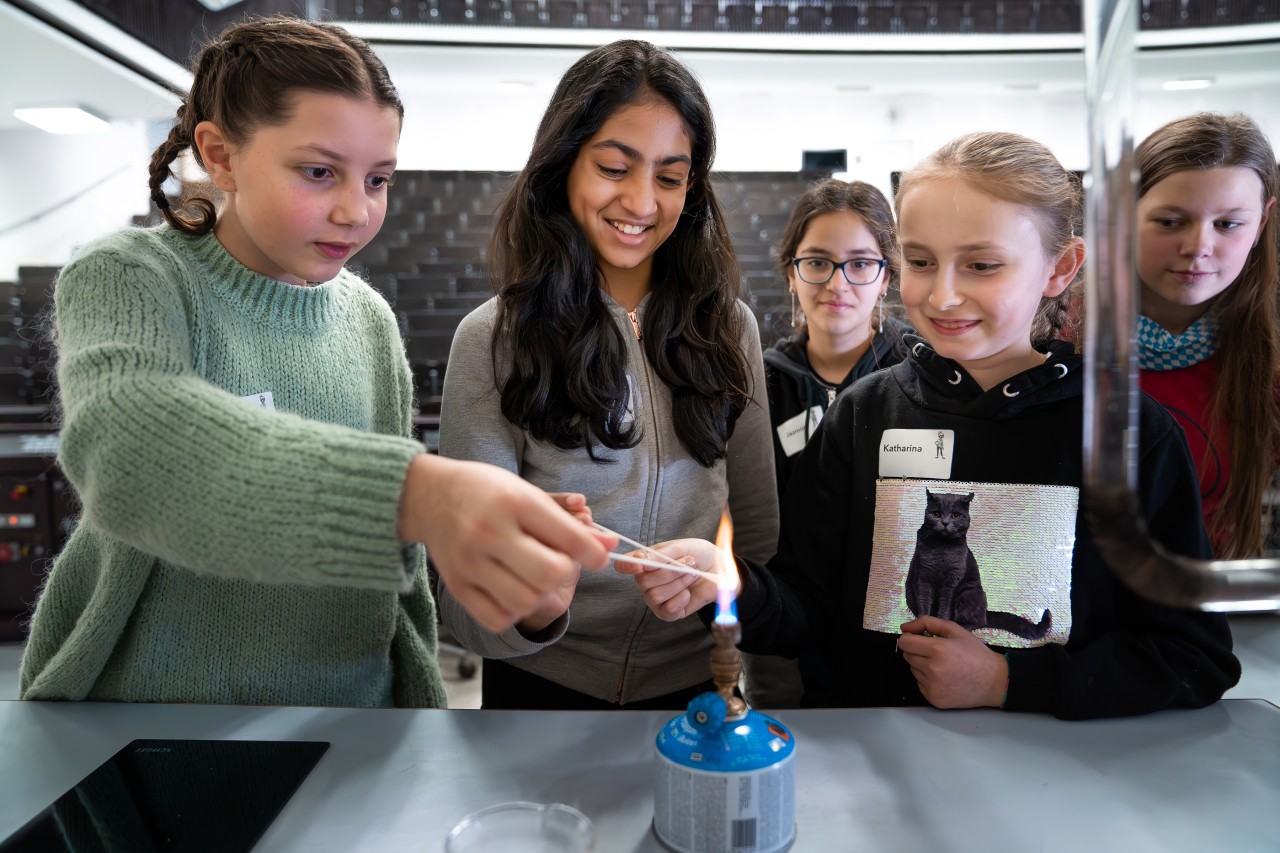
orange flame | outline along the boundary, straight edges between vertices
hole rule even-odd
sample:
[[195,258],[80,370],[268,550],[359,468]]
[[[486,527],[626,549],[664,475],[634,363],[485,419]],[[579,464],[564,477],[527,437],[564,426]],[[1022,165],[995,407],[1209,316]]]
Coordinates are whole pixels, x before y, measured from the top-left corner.
[[734,603],[738,583],[736,567],[732,555],[733,526],[726,506],[719,523],[715,543],[717,549],[716,560],[716,570],[718,578],[718,585],[716,611],[716,621],[736,621],[736,610]]
[[726,507],[722,514],[716,534],[715,544],[721,553],[717,555],[717,572],[735,572],[734,565],[731,558],[733,533],[731,518]]

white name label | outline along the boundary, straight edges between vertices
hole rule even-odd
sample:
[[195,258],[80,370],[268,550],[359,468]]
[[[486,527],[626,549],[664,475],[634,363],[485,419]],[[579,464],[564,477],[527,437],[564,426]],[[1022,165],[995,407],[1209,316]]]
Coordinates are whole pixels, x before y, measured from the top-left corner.
[[879,456],[879,476],[883,478],[899,477],[933,479],[950,479],[954,445],[954,432],[949,430],[909,429],[889,429],[882,434]]
[[269,410],[275,410],[272,392],[266,391],[255,394],[247,395],[242,398],[244,401],[258,407]]
[[823,416],[822,406],[815,405],[807,412],[803,412],[789,419],[778,426],[776,430],[783,450],[788,457],[793,456],[803,449],[809,436],[816,430]]

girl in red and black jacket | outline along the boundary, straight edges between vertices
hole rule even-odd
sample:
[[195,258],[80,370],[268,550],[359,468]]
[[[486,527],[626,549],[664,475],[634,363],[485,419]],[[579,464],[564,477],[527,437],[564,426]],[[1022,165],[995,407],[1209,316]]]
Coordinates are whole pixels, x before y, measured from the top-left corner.
[[1205,521],[1216,553],[1223,558],[1259,557],[1263,550],[1262,498],[1275,474],[1280,446],[1280,397],[1276,394],[1280,357],[1280,276],[1277,271],[1276,162],[1274,151],[1258,124],[1245,116],[1202,113],[1171,122],[1153,132],[1135,151],[1140,174],[1137,234],[1141,313],[1138,330],[1141,387],[1169,410],[1183,427],[1199,474]]

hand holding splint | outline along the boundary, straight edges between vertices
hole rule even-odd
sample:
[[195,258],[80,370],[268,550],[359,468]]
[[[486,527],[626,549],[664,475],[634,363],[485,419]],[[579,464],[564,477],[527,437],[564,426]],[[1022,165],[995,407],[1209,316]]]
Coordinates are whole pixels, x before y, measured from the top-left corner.
[[[520,620],[517,624],[520,631],[526,635],[533,635],[545,628],[569,610],[581,575],[581,570],[552,590],[543,594],[539,607]],[[563,509],[590,528],[593,520],[592,513],[585,496],[580,493],[555,492],[547,494]]]
[[[676,621],[692,614],[716,600],[718,584],[704,574],[693,574],[673,569],[665,569],[619,561],[614,564],[617,571],[633,575],[636,586],[643,594],[647,605],[656,616],[665,621]],[[679,561],[708,573],[716,572],[718,551],[712,542],[700,539],[682,539],[665,542],[631,555],[653,560],[654,552]]]

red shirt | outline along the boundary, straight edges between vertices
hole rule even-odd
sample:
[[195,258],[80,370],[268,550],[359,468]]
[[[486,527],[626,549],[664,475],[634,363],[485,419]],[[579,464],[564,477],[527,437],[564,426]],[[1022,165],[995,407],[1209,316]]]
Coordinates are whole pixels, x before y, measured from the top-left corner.
[[[1218,441],[1210,441],[1210,405],[1219,375],[1221,362],[1220,355],[1216,353],[1210,358],[1189,367],[1166,371],[1140,370],[1140,385],[1143,390],[1163,405],[1183,428],[1198,473],[1206,527],[1212,511],[1223,496],[1230,471],[1230,437],[1224,424],[1218,424]],[[1219,550],[1220,542],[1214,541],[1215,550]]]

